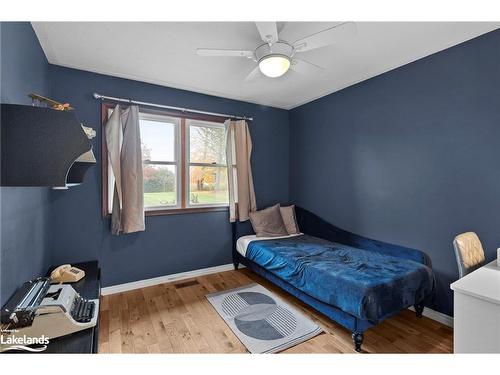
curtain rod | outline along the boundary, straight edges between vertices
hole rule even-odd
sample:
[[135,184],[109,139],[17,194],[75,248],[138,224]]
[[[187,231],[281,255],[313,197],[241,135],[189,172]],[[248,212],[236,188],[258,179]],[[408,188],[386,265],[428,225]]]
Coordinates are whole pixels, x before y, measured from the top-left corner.
[[125,102],[130,104],[134,104],[153,107],[168,109],[183,112],[188,112],[192,113],[209,115],[221,117],[227,117],[233,119],[237,119],[244,120],[253,121],[253,117],[240,116],[218,113],[197,110],[178,107],[164,105],[127,99],[102,95],[97,93],[93,93],[93,97],[96,99],[107,100],[111,100],[117,102]]

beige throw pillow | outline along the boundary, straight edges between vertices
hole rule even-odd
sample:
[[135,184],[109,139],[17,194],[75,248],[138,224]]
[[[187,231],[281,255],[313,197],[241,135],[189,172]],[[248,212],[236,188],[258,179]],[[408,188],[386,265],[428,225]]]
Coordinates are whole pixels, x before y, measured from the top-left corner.
[[273,237],[284,236],[288,235],[286,228],[281,215],[279,204],[259,211],[250,212],[249,215],[252,226],[255,232],[257,237]]
[[284,207],[280,206],[280,210],[282,218],[286,228],[287,232],[289,235],[296,234],[300,233],[297,222],[295,212],[295,205],[290,205],[292,206],[288,206]]

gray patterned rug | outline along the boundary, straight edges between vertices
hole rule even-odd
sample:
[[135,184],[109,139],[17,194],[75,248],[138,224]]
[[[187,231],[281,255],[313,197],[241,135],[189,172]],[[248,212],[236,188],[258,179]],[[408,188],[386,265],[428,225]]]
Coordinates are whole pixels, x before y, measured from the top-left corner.
[[282,300],[273,293],[258,284],[251,284],[239,288],[210,294],[206,296],[209,301],[250,353],[276,353],[305,341],[321,333],[322,329],[312,321]]

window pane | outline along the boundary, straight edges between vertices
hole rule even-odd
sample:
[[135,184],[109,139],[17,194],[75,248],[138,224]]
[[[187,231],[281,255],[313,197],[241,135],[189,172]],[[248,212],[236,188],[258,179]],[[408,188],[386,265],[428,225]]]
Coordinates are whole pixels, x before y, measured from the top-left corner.
[[226,149],[225,128],[218,126],[217,127],[200,125],[196,125],[190,125],[189,129],[190,139],[189,138],[190,143],[189,147],[190,151],[190,162],[197,163],[226,164]]
[[172,165],[167,165],[143,164],[144,186],[144,207],[171,206],[175,206],[177,203],[177,189],[176,166]]
[[143,160],[162,161],[166,161],[171,162],[175,161],[175,123],[148,120],[144,119],[140,119],[141,143]]
[[195,166],[191,166],[189,169],[189,204],[194,205],[228,204],[227,167]]

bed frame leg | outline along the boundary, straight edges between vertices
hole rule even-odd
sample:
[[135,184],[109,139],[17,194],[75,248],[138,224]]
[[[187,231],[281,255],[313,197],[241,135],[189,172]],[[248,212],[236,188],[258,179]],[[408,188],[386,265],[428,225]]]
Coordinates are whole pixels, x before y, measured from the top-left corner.
[[234,266],[234,270],[238,270],[239,266],[239,262],[235,261],[233,263]]
[[421,303],[419,304],[415,304],[414,306],[416,314],[416,315],[418,318],[422,318],[423,315],[424,305],[425,304]]
[[355,349],[357,352],[361,352],[361,346],[364,338],[364,334],[359,332],[353,332],[352,334],[352,338],[355,348]]

